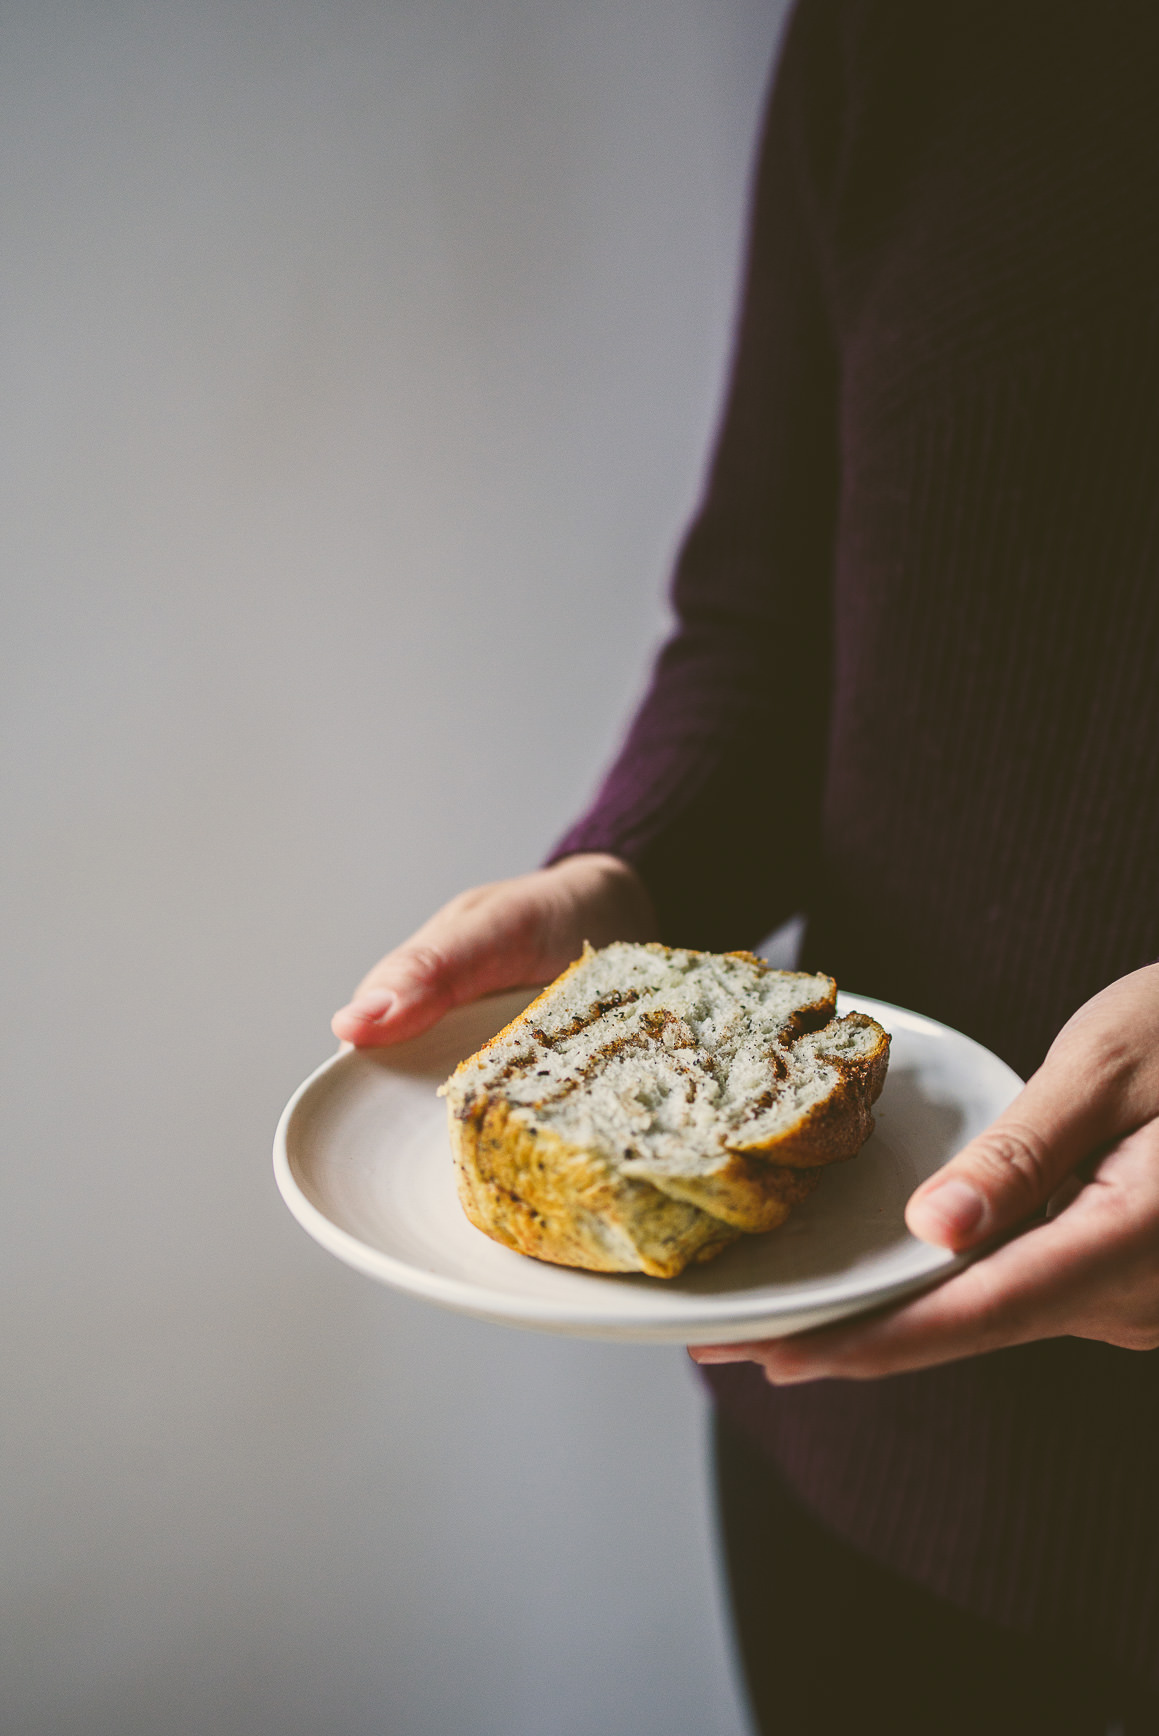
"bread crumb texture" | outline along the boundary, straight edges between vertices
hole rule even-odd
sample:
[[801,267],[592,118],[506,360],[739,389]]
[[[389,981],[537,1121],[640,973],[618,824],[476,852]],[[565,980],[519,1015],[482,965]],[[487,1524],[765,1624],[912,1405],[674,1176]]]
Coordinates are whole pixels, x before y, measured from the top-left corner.
[[835,1017],[836,985],[830,976],[773,970],[750,953],[709,954],[648,944],[616,943],[598,951],[589,948],[513,1022],[460,1066],[441,1090],[447,1099],[460,1198],[470,1220],[494,1239],[525,1254],[563,1265],[668,1278],[715,1255],[741,1234],[772,1230],[817,1186],[824,1165],[854,1156],[874,1129],[870,1107],[882,1090],[890,1039],[877,1021],[858,1013]]

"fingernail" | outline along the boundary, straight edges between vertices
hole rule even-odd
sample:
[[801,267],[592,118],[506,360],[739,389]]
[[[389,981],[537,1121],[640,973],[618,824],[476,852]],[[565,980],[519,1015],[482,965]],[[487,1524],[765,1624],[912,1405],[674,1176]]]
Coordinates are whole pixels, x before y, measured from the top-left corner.
[[689,1356],[697,1363],[706,1365],[727,1364],[745,1361],[749,1359],[741,1347],[723,1346],[693,1346],[688,1349]]
[[369,989],[357,995],[340,1013],[375,1022],[382,1019],[393,1009],[397,1001],[397,996],[393,991],[381,989]]
[[981,1222],[985,1209],[985,1200],[972,1184],[958,1177],[950,1177],[915,1202],[909,1214],[910,1226],[919,1235],[927,1232],[938,1238],[947,1237],[955,1242],[970,1235]]

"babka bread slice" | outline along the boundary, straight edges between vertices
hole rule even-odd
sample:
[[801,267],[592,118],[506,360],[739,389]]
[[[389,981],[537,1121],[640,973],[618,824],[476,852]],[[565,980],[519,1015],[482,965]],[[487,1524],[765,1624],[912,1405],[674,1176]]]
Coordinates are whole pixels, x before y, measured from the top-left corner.
[[506,1246],[557,1264],[674,1277],[689,1263],[711,1258],[742,1233],[772,1230],[817,1185],[823,1165],[856,1154],[873,1129],[870,1107],[884,1084],[890,1038],[876,1021],[858,1013],[836,1018],[836,984],[827,976],[774,970],[749,953],[710,954],[649,944],[616,943],[599,951],[589,948],[513,1022],[459,1067],[445,1086],[460,1196],[470,1221]]

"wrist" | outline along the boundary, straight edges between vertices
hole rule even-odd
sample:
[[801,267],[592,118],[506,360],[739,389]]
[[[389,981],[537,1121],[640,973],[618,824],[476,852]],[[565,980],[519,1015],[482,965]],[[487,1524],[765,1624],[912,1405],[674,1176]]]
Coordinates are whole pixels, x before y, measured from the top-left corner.
[[597,947],[615,940],[647,941],[658,937],[658,925],[650,894],[635,868],[621,858],[605,852],[583,852],[557,860],[548,870],[572,903],[584,929],[584,937]]

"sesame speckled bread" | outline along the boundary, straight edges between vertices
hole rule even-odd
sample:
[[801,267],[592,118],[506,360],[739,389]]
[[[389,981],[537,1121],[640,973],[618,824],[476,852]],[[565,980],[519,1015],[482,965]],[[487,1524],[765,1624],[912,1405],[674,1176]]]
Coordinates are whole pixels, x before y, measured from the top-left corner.
[[459,1068],[445,1086],[460,1196],[470,1221],[508,1247],[559,1264],[672,1278],[691,1262],[712,1258],[741,1233],[771,1230],[817,1185],[823,1165],[855,1155],[874,1128],[870,1110],[884,1082],[890,1040],[880,1025],[860,1013],[835,1018],[835,983],[827,976],[773,970],[749,953],[707,954],[649,944],[616,943],[597,952],[589,948],[513,1022]]

